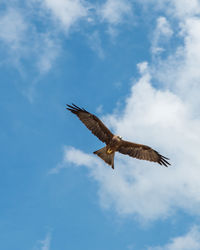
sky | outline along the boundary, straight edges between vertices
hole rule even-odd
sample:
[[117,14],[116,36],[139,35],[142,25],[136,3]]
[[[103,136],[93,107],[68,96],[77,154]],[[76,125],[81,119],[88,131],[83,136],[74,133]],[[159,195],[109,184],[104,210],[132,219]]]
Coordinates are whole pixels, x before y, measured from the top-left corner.
[[[0,206],[0,248],[6,250],[103,250],[200,250],[200,153],[200,110],[200,0],[102,0],[98,1],[80,0],[31,0],[27,2],[18,0],[2,0],[0,6],[0,77],[1,81],[0,102],[1,119],[0,128],[1,147]],[[170,159],[171,166],[166,168],[154,163],[134,159],[124,155],[116,154],[114,171],[91,152],[104,146],[76,117],[64,108],[67,103],[74,103],[101,118],[112,132],[119,135],[124,139],[148,145]]]

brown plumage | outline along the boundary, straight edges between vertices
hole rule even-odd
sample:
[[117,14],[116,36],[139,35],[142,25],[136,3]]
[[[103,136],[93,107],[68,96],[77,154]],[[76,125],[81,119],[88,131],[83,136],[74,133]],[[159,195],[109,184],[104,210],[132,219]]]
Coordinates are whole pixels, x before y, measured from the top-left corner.
[[160,163],[158,164],[163,165],[166,167],[171,164],[166,160],[170,160],[148,146],[134,143],[123,140],[119,136],[112,134],[110,130],[106,127],[98,117],[90,113],[84,109],[79,107],[74,104],[70,105],[67,105],[67,109],[77,116],[93,134],[99,138],[102,142],[106,143],[106,146],[94,152],[97,155],[102,159],[114,169],[114,156],[116,151],[130,156],[141,160],[145,160]]

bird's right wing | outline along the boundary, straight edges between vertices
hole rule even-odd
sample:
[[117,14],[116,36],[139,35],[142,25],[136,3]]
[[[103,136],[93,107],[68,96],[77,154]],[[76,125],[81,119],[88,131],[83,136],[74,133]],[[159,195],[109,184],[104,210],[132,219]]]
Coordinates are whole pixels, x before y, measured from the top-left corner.
[[113,135],[111,132],[103,123],[98,117],[90,113],[84,109],[82,107],[82,109],[77,106],[74,104],[70,105],[67,105],[67,110],[71,111],[71,112],[76,115],[92,133],[96,136],[103,142],[107,144],[108,144],[111,139],[112,139]]
[[122,140],[120,145],[117,151],[118,151],[123,154],[125,154],[138,159],[142,160],[146,160],[156,162],[160,164],[160,165],[164,165],[166,167],[171,164],[166,160],[170,160],[169,159],[163,156],[148,146],[140,144],[138,144]]

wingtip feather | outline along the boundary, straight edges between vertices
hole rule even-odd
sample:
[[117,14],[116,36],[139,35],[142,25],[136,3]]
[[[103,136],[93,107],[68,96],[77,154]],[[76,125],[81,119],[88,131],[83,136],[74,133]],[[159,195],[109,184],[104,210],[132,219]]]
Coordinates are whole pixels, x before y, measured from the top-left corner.
[[171,165],[166,159],[168,159],[169,161],[169,159],[161,155],[160,154],[161,159],[160,157],[159,164],[166,166],[164,167],[167,167]]
[[78,107],[76,104],[72,103],[70,106],[70,104],[66,104],[67,107],[65,108],[70,111],[71,111],[71,112],[76,114],[78,112],[84,112],[88,113],[88,111],[83,108]]

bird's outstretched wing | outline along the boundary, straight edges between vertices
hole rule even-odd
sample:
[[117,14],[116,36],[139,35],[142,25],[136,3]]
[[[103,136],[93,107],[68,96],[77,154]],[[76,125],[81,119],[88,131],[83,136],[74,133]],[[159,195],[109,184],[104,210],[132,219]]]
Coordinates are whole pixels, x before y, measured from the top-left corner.
[[171,164],[166,160],[170,160],[169,159],[161,155],[156,151],[149,147],[145,145],[139,144],[134,143],[122,140],[120,145],[117,151],[123,154],[125,154],[138,159],[151,161],[159,163],[161,165],[165,165],[163,166],[167,167]]
[[103,123],[99,118],[82,108],[82,109],[75,105],[76,104],[68,105],[67,103],[67,107],[66,109],[70,111],[74,114],[78,116],[78,117],[91,132],[96,136],[103,142],[107,144],[108,144],[111,139],[112,139],[113,135],[110,131]]

